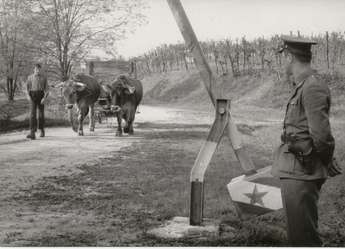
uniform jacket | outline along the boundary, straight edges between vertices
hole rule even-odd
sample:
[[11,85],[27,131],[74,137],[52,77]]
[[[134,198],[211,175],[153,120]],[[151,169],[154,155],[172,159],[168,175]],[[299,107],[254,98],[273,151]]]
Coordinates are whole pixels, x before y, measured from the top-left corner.
[[286,108],[286,112],[284,120],[284,128],[283,132],[286,134],[294,134],[297,138],[297,140],[303,142],[308,141],[312,150],[312,163],[307,167],[298,160],[295,155],[288,150],[288,146],[285,141],[278,147],[274,154],[274,163],[272,169],[272,175],[282,178],[288,178],[306,180],[322,179],[327,177],[327,166],[332,160],[334,148],[334,139],[331,133],[331,129],[329,119],[330,106],[331,104],[330,91],[326,83],[320,79],[314,70],[308,70],[296,80],[297,84],[289,100]]

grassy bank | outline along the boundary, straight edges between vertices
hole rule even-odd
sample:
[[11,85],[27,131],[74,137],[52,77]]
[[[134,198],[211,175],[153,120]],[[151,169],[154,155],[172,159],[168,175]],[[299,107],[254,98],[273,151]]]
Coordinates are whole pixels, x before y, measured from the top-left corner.
[[[235,78],[230,75],[218,76],[213,91],[218,98],[228,98],[239,105],[247,105],[284,110],[287,101],[293,88],[285,83],[282,76],[278,77],[277,73],[262,72],[254,75],[246,75]],[[144,78],[143,82],[145,93],[143,102],[149,104],[158,105],[156,104],[167,105],[173,107],[178,106],[196,109],[201,108],[205,109],[210,107],[211,103],[198,72],[195,70],[189,72],[177,71],[164,74],[153,74]],[[331,88],[332,102],[332,115],[345,115],[345,86],[343,83],[345,79],[345,73],[341,72],[331,72],[321,70],[321,75],[324,81]]]
[[[29,124],[30,104],[28,100],[23,96],[19,96],[13,101],[9,102],[2,97],[0,100],[0,133],[8,132],[16,130],[20,130],[29,129]],[[66,113],[63,100],[59,96],[58,94],[52,91],[46,103],[45,108],[45,127],[55,127],[66,126],[70,125]],[[38,116],[38,110],[37,113]]]

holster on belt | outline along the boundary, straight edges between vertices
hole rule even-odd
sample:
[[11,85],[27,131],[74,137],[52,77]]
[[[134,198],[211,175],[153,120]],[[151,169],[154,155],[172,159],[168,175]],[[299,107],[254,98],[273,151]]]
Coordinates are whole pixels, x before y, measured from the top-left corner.
[[313,156],[315,156],[313,152],[313,142],[311,138],[300,138],[295,134],[290,133],[288,134],[284,133],[281,138],[283,143],[288,145],[288,151],[294,154],[296,158],[304,167],[308,168],[312,167]]
[[[312,170],[313,164],[313,158],[319,156],[320,160],[323,158],[313,149],[313,143],[312,139],[304,138],[298,138],[296,134],[290,134],[282,133],[281,139],[283,143],[288,145],[288,151],[294,154],[297,160],[304,166],[307,171]],[[334,156],[331,160],[327,160],[327,169],[329,177],[333,177],[337,175],[342,174],[342,170],[338,163],[338,162]]]

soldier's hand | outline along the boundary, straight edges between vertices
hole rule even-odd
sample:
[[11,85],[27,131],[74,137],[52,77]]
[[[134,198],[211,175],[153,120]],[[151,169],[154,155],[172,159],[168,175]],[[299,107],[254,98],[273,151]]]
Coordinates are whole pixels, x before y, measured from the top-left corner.
[[46,100],[46,98],[42,98],[41,103],[42,105],[45,104]]
[[336,159],[337,158],[333,158],[333,160],[329,163],[327,168],[328,172],[328,175],[331,177],[333,177],[342,173],[342,170],[339,165]]

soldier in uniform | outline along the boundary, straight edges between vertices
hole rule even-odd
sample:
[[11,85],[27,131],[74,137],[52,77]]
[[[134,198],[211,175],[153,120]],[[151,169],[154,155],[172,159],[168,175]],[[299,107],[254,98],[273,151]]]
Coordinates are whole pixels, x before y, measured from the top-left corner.
[[280,178],[283,202],[287,220],[287,233],[290,246],[321,246],[322,242],[318,233],[318,213],[317,204],[321,188],[328,176],[333,176],[341,172],[333,159],[334,143],[329,118],[331,100],[330,91],[327,85],[311,67],[311,61],[312,55],[311,48],[316,42],[297,37],[283,36],[284,45],[280,52],[285,51],[290,57],[290,62],[287,68],[287,78],[293,81],[294,89],[286,107],[286,111],[281,139],[281,144],[275,152],[272,174]]
[[36,138],[35,133],[37,129],[37,116],[36,118],[37,109],[39,110],[38,127],[40,130],[40,137],[45,137],[44,124],[44,104],[47,97],[49,93],[48,88],[47,78],[42,74],[41,69],[41,64],[35,64],[34,69],[34,73],[28,77],[26,85],[26,91],[27,97],[31,104],[30,107],[30,134],[26,137],[32,140]]

